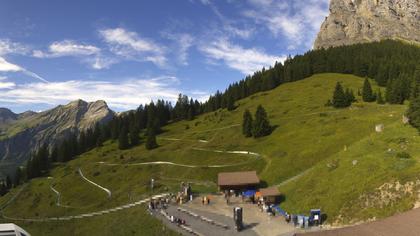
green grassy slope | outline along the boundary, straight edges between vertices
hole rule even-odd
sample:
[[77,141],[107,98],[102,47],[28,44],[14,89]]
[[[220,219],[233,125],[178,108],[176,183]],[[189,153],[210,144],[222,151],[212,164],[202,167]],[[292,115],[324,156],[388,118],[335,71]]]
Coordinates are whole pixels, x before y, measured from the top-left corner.
[[[350,108],[338,110],[324,105],[331,96],[337,80],[356,91],[362,87],[363,79],[351,75],[333,74],[320,74],[304,80],[283,85],[270,92],[257,94],[238,102],[236,111],[221,110],[203,115],[192,121],[183,121],[166,126],[163,133],[158,138],[159,148],[148,152],[143,145],[124,151],[118,150],[117,143],[108,142],[102,147],[93,150],[64,165],[57,166],[51,173],[53,179],[41,178],[31,181],[21,193],[4,211],[4,215],[17,218],[37,218],[76,215],[111,208],[142,199],[155,193],[177,190],[181,181],[192,182],[194,191],[205,192],[216,190],[215,182],[218,171],[257,170],[261,178],[269,185],[281,184],[279,188],[286,198],[282,206],[292,213],[305,213],[311,208],[322,208],[328,215],[330,223],[338,219],[345,223],[352,219],[365,219],[375,216],[380,217],[411,208],[415,200],[414,192],[406,194],[395,193],[399,201],[391,201],[379,208],[375,204],[383,199],[375,198],[376,189],[385,183],[399,181],[403,184],[416,179],[420,167],[417,162],[420,153],[418,133],[411,127],[402,124],[401,119],[406,109],[405,105],[381,105],[358,102]],[[26,223],[18,222],[36,235],[62,234],[67,235],[97,232],[107,235],[126,235],[135,234],[148,235],[169,233],[155,220],[146,215],[143,207],[136,207],[131,209],[93,218],[49,223],[40,222]],[[271,135],[260,139],[244,138],[241,132],[242,113],[246,108],[254,112],[259,103],[265,106],[272,124],[277,127]],[[80,167],[86,177],[112,191],[112,198],[108,199],[106,193],[81,179],[76,170]],[[261,153],[261,158],[249,155],[226,153],[214,151],[247,151]],[[140,163],[162,161],[191,166],[153,165],[136,165]],[[61,203],[70,207],[56,207],[56,196],[49,185],[61,192]],[[411,154],[412,159],[402,160],[394,156],[403,150]],[[155,178],[159,187],[152,193],[148,187],[149,178]],[[375,133],[375,125],[380,123],[386,125],[383,133]],[[17,190],[0,199],[0,204],[7,202]],[[127,229],[118,226],[122,221]]]

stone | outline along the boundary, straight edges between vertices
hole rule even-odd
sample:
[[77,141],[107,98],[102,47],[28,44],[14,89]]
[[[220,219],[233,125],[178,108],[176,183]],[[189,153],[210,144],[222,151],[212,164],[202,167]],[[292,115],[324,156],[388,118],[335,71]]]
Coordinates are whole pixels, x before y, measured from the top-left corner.
[[383,132],[384,128],[384,125],[383,124],[379,124],[375,126],[375,131],[379,133],[382,132]]

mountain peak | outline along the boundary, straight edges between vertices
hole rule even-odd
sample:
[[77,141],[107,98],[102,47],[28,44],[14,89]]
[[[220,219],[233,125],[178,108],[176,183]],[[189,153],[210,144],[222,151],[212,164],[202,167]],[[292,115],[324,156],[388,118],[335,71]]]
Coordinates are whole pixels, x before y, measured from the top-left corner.
[[65,106],[86,106],[88,103],[85,101],[81,99],[77,99],[77,100],[72,101]]
[[332,47],[344,45],[377,41],[388,39],[402,39],[408,41],[420,42],[420,2],[417,0],[403,0],[395,1],[383,0],[331,0],[330,5],[330,14],[325,20],[317,37],[314,46],[315,49]]
[[0,108],[0,124],[6,123],[17,119],[18,115],[13,112],[9,109],[7,108]]

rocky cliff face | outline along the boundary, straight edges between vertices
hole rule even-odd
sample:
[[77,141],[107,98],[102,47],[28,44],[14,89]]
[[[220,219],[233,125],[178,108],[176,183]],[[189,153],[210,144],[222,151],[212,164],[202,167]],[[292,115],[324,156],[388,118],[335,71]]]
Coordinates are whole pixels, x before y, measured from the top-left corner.
[[330,5],[330,14],[323,23],[314,45],[315,49],[325,48],[352,44],[383,40],[384,39],[400,39],[409,41],[420,42],[420,0],[331,0]]
[[101,123],[111,120],[114,116],[114,112],[110,110],[104,101],[100,101],[89,103],[81,100],[77,100],[63,106],[61,105],[53,109],[43,112],[38,113],[28,112],[14,116],[15,120],[10,122],[6,127],[1,128],[2,136],[0,136],[0,158],[3,162],[20,164],[27,159],[31,151],[35,150],[45,143],[52,145],[61,141],[72,132],[78,132],[85,129],[94,127],[98,122]]

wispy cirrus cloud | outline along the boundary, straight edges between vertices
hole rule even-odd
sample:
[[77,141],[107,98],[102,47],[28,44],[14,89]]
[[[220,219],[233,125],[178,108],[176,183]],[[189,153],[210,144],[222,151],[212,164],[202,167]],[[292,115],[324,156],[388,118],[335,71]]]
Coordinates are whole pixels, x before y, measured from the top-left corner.
[[160,77],[140,79],[142,78],[128,78],[121,81],[91,81],[75,80],[59,82],[41,83],[30,83],[17,85],[7,84],[2,88],[2,83],[0,83],[0,103],[5,103],[17,105],[21,104],[30,105],[46,105],[53,106],[66,103],[73,100],[80,99],[88,101],[104,100],[112,107],[120,110],[127,109],[132,109],[142,104],[148,103],[152,100],[163,99],[170,101],[175,101],[181,91],[177,88],[180,82],[178,78],[171,76],[160,76]]
[[160,45],[149,39],[141,37],[135,32],[127,30],[123,28],[110,28],[98,31],[100,35],[103,39],[109,46],[111,52],[128,60],[145,61],[151,62],[158,66],[162,67],[166,65],[167,61],[165,54],[165,47]]
[[92,45],[78,43],[72,40],[62,40],[64,41],[53,42],[49,47],[48,51],[44,52],[40,50],[34,50],[33,52],[33,56],[39,58],[50,58],[68,56],[84,56],[95,55],[99,54],[101,50],[97,47]]
[[238,45],[234,45],[225,39],[221,39],[211,43],[207,45],[202,45],[200,49],[209,59],[222,61],[228,66],[233,69],[237,70],[246,75],[251,74],[254,72],[259,70],[264,67],[268,67],[273,65],[276,61],[280,62],[284,61],[286,57],[280,57],[268,54],[263,51],[265,50],[254,48],[244,48]]
[[25,55],[28,53],[29,49],[28,47],[22,44],[13,42],[8,39],[0,39],[0,72],[10,73],[11,72],[20,72],[26,75],[39,80],[43,82],[48,83],[48,81],[37,74],[19,65],[10,62],[6,60],[5,56],[9,54],[12,54]]
[[4,81],[8,79],[7,77],[1,76],[0,77],[0,90],[3,89],[11,89],[15,87],[17,85],[13,82],[10,82]]
[[27,53],[29,50],[30,49],[26,46],[20,43],[12,42],[11,40],[7,39],[0,39],[0,55],[15,54],[19,54],[23,55]]
[[285,37],[288,41],[289,49],[294,49],[299,46],[311,47],[317,32],[318,32],[322,22],[328,14],[328,4],[329,0],[303,0],[299,1],[287,0],[276,1],[272,0],[248,0],[250,8],[243,10],[242,15],[254,21],[258,25],[262,26],[267,29],[276,37]]
[[99,70],[109,68],[113,64],[117,63],[116,59],[108,56],[104,56],[101,49],[96,46],[88,44],[80,43],[73,40],[63,40],[61,41],[57,41],[50,44],[47,51],[35,50],[32,52],[32,56],[38,58],[48,58],[69,57],[73,57],[80,58],[80,61],[89,65],[91,68]]

